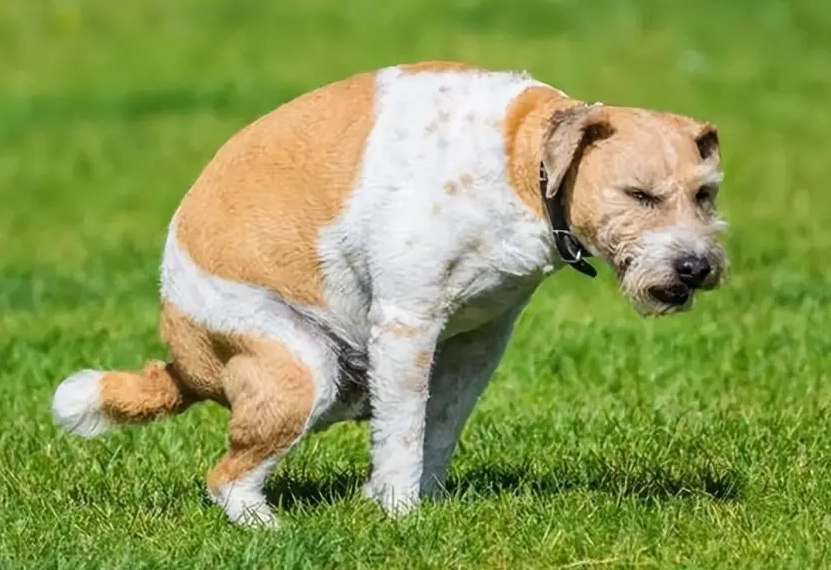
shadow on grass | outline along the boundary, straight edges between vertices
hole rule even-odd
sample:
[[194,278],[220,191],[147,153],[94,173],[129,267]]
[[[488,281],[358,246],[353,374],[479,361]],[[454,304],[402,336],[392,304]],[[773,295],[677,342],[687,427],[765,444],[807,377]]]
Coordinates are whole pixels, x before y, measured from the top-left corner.
[[[600,493],[620,497],[633,497],[647,503],[694,497],[702,497],[718,501],[736,501],[742,499],[744,492],[744,479],[737,471],[704,467],[688,470],[682,473],[673,473],[661,467],[644,467],[637,470],[623,469],[602,462],[591,465],[570,464],[542,474],[522,465],[510,466],[480,466],[455,475],[448,482],[446,490],[451,500],[466,500],[470,497],[482,498],[506,494],[520,495],[527,494],[553,495],[572,492]],[[365,479],[364,472],[351,471],[331,474],[322,479],[291,474],[276,477],[269,481],[266,490],[267,497],[273,505],[289,510],[297,506],[312,507],[322,504],[330,504],[358,494]]]
[[470,492],[480,496],[506,494],[517,494],[532,493],[546,495],[583,491],[601,493],[622,497],[633,497],[647,502],[671,500],[696,496],[723,501],[741,500],[744,493],[744,479],[737,471],[703,467],[688,470],[682,473],[669,472],[666,468],[645,466],[637,470],[623,469],[604,463],[590,465],[571,464],[542,474],[522,466],[485,466],[474,468],[453,478],[448,482],[447,491],[452,495],[458,496]]
[[312,507],[322,504],[331,504],[348,497],[358,495],[366,477],[365,473],[356,471],[326,474],[325,478],[320,478],[295,474],[281,474],[269,480],[266,486],[265,493],[270,503],[283,509],[290,510],[297,506]]

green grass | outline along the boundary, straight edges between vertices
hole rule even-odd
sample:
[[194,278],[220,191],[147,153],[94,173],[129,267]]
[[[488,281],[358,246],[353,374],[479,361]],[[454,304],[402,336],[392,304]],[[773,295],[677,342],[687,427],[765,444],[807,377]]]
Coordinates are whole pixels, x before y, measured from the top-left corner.
[[[831,268],[831,162],[829,158],[831,71],[831,5],[813,0],[625,0],[398,0],[387,5],[370,0],[197,0],[121,2],[106,0],[34,0],[0,3],[0,569],[284,568],[821,568],[831,566]],[[713,121],[720,127],[727,178],[719,200],[731,224],[732,281],[689,314],[664,320],[641,321],[618,293],[609,270],[593,281],[565,272],[544,284],[523,316],[502,366],[468,425],[452,467],[451,498],[393,522],[356,494],[368,466],[366,427],[346,425],[304,440],[270,480],[269,491],[284,524],[278,533],[234,529],[204,497],[203,475],[223,452],[225,411],[207,405],[143,430],[126,430],[92,442],[59,435],[49,416],[50,395],[61,378],[80,367],[129,368],[164,353],[157,336],[157,267],[166,224],[181,195],[222,142],[245,123],[298,93],[358,71],[395,62],[433,58],[466,59],[486,66],[524,68],[580,98],[675,110]]]

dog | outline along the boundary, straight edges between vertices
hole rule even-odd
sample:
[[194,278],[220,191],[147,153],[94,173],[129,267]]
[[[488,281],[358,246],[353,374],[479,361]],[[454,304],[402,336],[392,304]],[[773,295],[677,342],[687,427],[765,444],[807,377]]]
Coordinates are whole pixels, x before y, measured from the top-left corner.
[[623,293],[643,316],[667,315],[690,309],[696,292],[716,288],[726,279],[727,259],[720,237],[726,225],[715,206],[721,180],[719,135],[715,126],[680,114],[583,102],[522,72],[487,70],[461,63],[436,61],[392,66],[352,76],[301,95],[249,124],[223,144],[183,198],[169,225],[161,266],[161,335],[170,352],[167,361],[151,361],[136,371],[80,370],[62,381],[53,395],[52,412],[59,426],[79,436],[95,437],[118,425],[142,423],[183,411],[196,402],[210,399],[230,409],[228,451],[207,476],[207,491],[234,524],[276,525],[262,489],[269,473],[303,435],[345,420],[370,422],[372,469],[362,492],[393,515],[405,514],[423,498],[441,495],[449,461],[468,417],[500,361],[517,318],[542,280],[567,266],[594,277],[593,258],[605,260],[616,275]]

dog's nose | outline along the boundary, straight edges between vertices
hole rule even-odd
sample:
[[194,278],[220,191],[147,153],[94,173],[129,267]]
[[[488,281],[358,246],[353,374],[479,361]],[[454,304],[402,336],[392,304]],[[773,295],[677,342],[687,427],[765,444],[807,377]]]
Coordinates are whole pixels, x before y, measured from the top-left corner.
[[700,287],[712,270],[709,262],[705,257],[691,256],[687,256],[677,260],[675,267],[676,271],[681,282],[691,288],[695,288]]

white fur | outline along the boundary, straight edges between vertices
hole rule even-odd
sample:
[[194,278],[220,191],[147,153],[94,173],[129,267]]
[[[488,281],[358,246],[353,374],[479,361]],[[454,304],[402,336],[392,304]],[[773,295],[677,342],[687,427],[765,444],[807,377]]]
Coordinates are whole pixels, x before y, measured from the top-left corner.
[[[483,326],[503,312],[516,306],[541,278],[546,265],[552,261],[549,227],[521,202],[509,184],[502,121],[511,102],[527,87],[540,84],[526,76],[511,73],[443,72],[404,75],[394,68],[379,73],[376,124],[367,142],[359,183],[343,216],[320,233],[320,252],[326,263],[330,284],[328,299],[334,311],[351,315],[354,328],[367,343],[370,389],[372,400],[373,474],[364,492],[380,501],[390,511],[403,512],[416,501],[423,472],[423,448],[430,370],[423,371],[424,379],[413,378],[414,360],[425,349],[432,353],[438,343]],[[403,339],[383,331],[396,321],[415,324],[413,334]],[[365,282],[373,284],[369,295],[355,296]],[[447,192],[448,183],[457,191]]]
[[215,503],[224,509],[230,521],[243,526],[277,526],[277,520],[268,504],[265,496],[262,491],[266,478],[276,463],[277,457],[271,457],[262,463],[249,473],[237,480],[224,484],[215,492],[210,494]]
[[104,373],[94,370],[82,370],[65,379],[57,388],[54,395],[52,405],[52,412],[56,422],[64,429],[76,435],[89,438],[101,435],[110,429],[111,423],[106,417],[102,409],[101,387],[100,383]]

